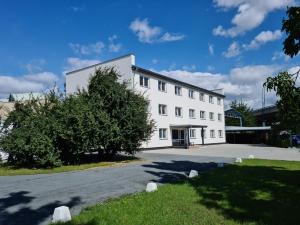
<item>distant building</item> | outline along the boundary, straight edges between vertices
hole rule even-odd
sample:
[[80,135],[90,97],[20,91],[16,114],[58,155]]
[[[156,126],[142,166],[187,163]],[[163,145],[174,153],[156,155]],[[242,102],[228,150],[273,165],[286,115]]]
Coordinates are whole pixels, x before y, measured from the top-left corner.
[[188,146],[204,144],[221,143],[225,143],[224,104],[224,95],[221,90],[211,91],[189,83],[183,82],[173,78],[145,69],[135,65],[135,55],[129,55],[110,60],[105,62],[66,73],[66,94],[72,94],[83,88],[87,89],[90,76],[94,73],[97,68],[110,67],[114,66],[121,76],[120,81],[125,80],[129,81],[128,88],[132,89],[137,92],[142,93],[148,98],[150,102],[149,111],[152,118],[156,123],[156,128],[150,140],[142,145],[145,148],[155,148],[175,146]]
[[278,117],[278,110],[276,106],[275,105],[271,105],[273,106],[270,106],[254,110],[253,113],[256,119],[256,122],[258,126],[270,126],[278,122],[277,115]]

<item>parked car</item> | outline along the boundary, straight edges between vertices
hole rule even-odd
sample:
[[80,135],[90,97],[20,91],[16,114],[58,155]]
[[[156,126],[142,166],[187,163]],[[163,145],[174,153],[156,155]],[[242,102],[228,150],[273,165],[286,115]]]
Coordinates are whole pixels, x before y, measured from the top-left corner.
[[293,146],[297,146],[300,145],[300,135],[292,135],[292,144]]

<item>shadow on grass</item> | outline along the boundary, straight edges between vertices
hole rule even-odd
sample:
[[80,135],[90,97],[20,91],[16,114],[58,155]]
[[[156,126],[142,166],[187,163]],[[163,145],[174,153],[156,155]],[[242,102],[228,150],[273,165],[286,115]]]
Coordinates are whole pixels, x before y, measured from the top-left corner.
[[69,201],[65,202],[58,201],[54,201],[34,209],[28,205],[31,201],[35,199],[35,197],[30,196],[30,192],[24,191],[20,191],[18,192],[14,192],[10,193],[8,197],[2,198],[0,200],[0,224],[7,225],[38,225],[50,216],[51,216],[55,208],[64,205],[70,207],[76,206],[81,203],[80,197],[72,197]]
[[[281,167],[279,163],[278,166],[264,166],[228,165],[224,168],[215,169],[207,173],[201,173],[199,177],[191,180],[180,182],[188,182],[197,192],[199,196],[199,203],[209,208],[216,210],[226,218],[234,220],[243,223],[248,223],[272,225],[281,224],[291,225],[300,224],[300,170],[291,170]],[[212,163],[198,163],[187,161],[173,161],[169,163],[161,162],[155,162],[154,165],[144,165],[148,167],[165,170],[156,172],[146,171],[157,176],[155,181],[164,183],[173,182],[181,183],[177,180],[183,177],[192,169],[203,171],[217,166]]]

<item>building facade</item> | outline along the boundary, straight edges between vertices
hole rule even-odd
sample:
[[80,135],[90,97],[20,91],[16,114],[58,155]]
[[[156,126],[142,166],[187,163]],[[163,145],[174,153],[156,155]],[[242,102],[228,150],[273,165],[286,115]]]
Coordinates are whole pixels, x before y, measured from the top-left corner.
[[122,57],[70,72],[66,74],[66,91],[67,95],[74,93],[83,88],[86,89],[90,78],[97,68],[114,67],[121,76],[120,81],[128,81],[128,87],[138,92],[143,93],[145,97],[149,99],[149,112],[155,123],[156,128],[149,141],[143,144],[143,148],[155,148],[175,146],[184,146],[186,147],[196,145],[221,143],[225,142],[224,96],[220,90],[216,91],[210,91],[188,83],[177,80],[167,76],[144,69],[135,65],[135,56],[130,54]]

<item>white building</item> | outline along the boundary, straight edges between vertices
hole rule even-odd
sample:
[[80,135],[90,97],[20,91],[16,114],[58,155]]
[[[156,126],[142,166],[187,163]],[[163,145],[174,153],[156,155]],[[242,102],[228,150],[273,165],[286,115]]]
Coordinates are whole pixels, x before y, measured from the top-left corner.
[[144,69],[135,65],[135,56],[130,54],[125,56],[66,73],[66,93],[69,94],[75,93],[78,89],[87,88],[90,76],[94,73],[96,68],[103,67],[114,67],[121,75],[120,79],[130,81],[128,86],[136,91],[141,92],[150,100],[150,106],[149,108],[152,119],[156,122],[156,129],[151,138],[148,142],[143,144],[143,148],[154,148],[176,146],[189,146],[202,144],[225,143],[224,104],[224,95],[218,90],[212,91],[201,88],[192,84],[186,83],[155,72]]

